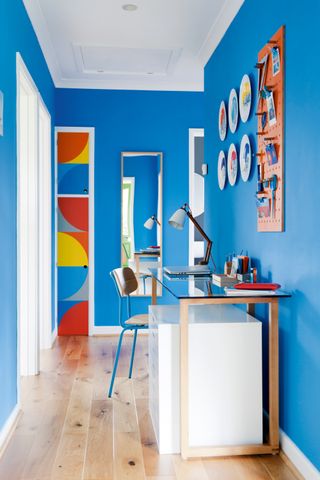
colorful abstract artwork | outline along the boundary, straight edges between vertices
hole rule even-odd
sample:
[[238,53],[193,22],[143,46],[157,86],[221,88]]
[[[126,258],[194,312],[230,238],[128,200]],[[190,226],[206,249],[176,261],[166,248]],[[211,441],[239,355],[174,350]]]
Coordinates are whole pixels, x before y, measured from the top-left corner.
[[88,230],[89,206],[88,188],[89,180],[89,134],[81,132],[58,132],[58,186],[57,219],[57,257],[58,279],[58,335],[88,335],[89,284],[89,234]]
[[58,194],[73,194],[77,195],[89,193],[89,165],[83,164],[58,164]]
[[89,133],[85,132],[58,132],[58,164],[64,164],[66,163],[71,164],[89,164]]
[[76,195],[89,193],[89,134],[85,132],[59,132],[58,137],[58,194],[74,194]]

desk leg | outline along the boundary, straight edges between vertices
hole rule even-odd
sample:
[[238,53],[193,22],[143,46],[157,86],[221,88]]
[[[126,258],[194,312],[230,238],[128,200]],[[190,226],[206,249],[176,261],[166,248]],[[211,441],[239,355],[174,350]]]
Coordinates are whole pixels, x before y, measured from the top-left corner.
[[279,360],[278,327],[278,300],[269,304],[269,443],[275,450],[279,450],[279,363],[278,365]]
[[153,275],[152,278],[152,305],[156,305],[157,303],[157,281],[155,277]]
[[247,304],[247,313],[251,315],[251,316],[255,316],[255,304]]
[[189,439],[189,413],[188,390],[188,332],[189,334],[188,325],[188,309],[189,305],[187,301],[180,300],[180,305],[180,423],[181,421],[180,430],[181,454],[183,459],[188,459]]

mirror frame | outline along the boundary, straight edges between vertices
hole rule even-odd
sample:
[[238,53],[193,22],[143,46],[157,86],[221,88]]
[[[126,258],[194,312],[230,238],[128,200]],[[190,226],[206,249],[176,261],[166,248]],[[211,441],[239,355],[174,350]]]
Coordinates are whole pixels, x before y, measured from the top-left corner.
[[[121,174],[120,178],[121,206],[121,213],[120,236],[120,264],[122,267],[122,236],[123,214],[123,189],[124,167],[124,158],[127,157],[152,156],[159,156],[160,164],[160,173],[159,190],[158,195],[161,195],[161,203],[160,214],[158,219],[160,223],[160,233],[159,238],[160,254],[160,258],[158,264],[158,268],[162,268],[163,262],[163,152],[159,151],[121,151]],[[158,283],[157,288],[157,296],[162,296],[162,287],[160,283]],[[135,297],[152,297],[151,291],[150,294],[139,294],[133,296]]]

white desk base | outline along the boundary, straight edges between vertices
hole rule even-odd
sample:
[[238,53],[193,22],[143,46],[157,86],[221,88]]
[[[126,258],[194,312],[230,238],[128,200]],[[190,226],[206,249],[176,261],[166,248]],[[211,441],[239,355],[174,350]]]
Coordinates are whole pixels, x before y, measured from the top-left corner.
[[[262,358],[261,323],[240,309],[230,305],[199,305],[189,308],[189,444],[193,447],[244,445],[249,444],[262,444]],[[149,407],[160,454],[180,453],[180,355],[179,306],[163,306],[150,306],[149,357]]]

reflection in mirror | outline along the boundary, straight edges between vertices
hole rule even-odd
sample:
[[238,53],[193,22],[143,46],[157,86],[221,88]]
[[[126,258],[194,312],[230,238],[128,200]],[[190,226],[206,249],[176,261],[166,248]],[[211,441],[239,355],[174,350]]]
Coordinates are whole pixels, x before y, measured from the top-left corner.
[[[148,268],[158,268],[162,266],[162,152],[121,152],[122,184],[122,202],[121,243],[121,250],[122,266],[128,266],[134,270],[139,286],[136,295],[143,296],[150,296],[152,284]],[[157,295],[161,294],[161,287],[159,283]]]

